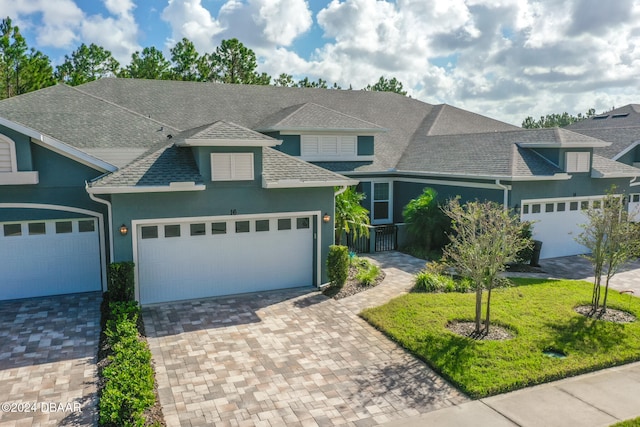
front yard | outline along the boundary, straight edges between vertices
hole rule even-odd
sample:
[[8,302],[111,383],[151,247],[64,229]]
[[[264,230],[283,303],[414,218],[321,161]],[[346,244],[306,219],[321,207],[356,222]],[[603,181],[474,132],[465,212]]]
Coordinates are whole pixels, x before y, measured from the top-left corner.
[[[499,341],[477,341],[451,332],[446,326],[452,322],[473,320],[475,295],[471,293],[412,293],[399,297],[380,307],[365,310],[361,316],[427,363],[471,397],[484,397],[607,367],[640,360],[640,321],[617,323],[589,319],[574,311],[575,307],[590,303],[592,284],[578,281],[554,281],[538,279],[513,279],[514,287],[494,290],[492,297],[492,323],[506,328],[515,336],[511,339]],[[640,299],[610,291],[609,306],[640,317]],[[565,354],[565,358],[548,357],[544,352],[550,350]]]

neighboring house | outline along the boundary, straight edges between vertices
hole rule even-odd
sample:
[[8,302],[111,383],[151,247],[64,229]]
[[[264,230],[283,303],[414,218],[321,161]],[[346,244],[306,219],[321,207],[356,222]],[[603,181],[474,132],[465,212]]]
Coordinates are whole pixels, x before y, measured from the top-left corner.
[[3,272],[0,300],[105,289],[105,265],[112,261],[133,261],[136,265],[136,297],[142,304],[299,286],[318,286],[327,281],[325,261],[333,236],[334,191],[355,183],[366,195],[373,226],[402,222],[402,208],[426,186],[435,188],[443,199],[460,194],[465,199],[491,199],[520,210],[523,219],[536,220],[536,237],[543,240],[543,258],[582,252],[573,239],[584,217],[579,211],[604,194],[612,184],[630,194],[640,170],[597,153],[610,144],[563,128],[529,131],[446,105],[431,105],[393,93],[125,79],[104,79],[73,88],[62,84],[0,102],[0,266]]

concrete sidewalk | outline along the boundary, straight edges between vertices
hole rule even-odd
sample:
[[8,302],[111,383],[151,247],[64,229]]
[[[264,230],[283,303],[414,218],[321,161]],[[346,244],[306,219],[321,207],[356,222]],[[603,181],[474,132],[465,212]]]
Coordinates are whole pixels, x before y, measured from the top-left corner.
[[489,426],[493,427],[510,426],[536,427],[540,426],[557,427],[571,426],[592,427],[609,426],[620,421],[640,416],[640,363],[633,363],[562,380],[470,402],[465,403],[387,424],[390,427],[412,427],[433,426],[444,427]]

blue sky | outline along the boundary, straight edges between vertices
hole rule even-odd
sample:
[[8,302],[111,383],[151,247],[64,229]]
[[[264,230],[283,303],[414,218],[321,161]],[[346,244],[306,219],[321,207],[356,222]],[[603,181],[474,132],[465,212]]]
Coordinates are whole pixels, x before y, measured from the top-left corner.
[[376,81],[381,75],[398,78],[412,97],[434,104],[446,103],[519,125],[525,117],[566,111],[575,115],[592,107],[599,111],[640,101],[640,0],[615,0],[604,8],[599,0],[350,0],[0,0],[0,9],[20,27],[29,45],[44,52],[57,65],[82,43],[96,43],[110,50],[122,64],[127,64],[133,52],[147,46],[161,48],[168,57],[169,48],[184,36],[192,40],[201,53],[213,51],[221,40],[236,37],[255,51],[259,59],[259,70],[275,76],[285,72],[299,78],[306,76],[358,89]]

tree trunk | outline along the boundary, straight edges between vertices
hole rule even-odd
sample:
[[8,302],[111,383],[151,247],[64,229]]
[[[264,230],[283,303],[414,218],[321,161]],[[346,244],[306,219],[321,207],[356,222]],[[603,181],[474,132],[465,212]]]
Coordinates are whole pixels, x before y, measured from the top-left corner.
[[492,287],[489,287],[487,291],[488,293],[487,301],[486,306],[485,327],[484,335],[486,336],[489,334],[490,320],[490,305],[491,299]]
[[475,324],[476,322],[475,334],[481,334],[481,330],[482,328],[481,324],[482,306],[482,284],[477,282],[476,297],[476,313]]

